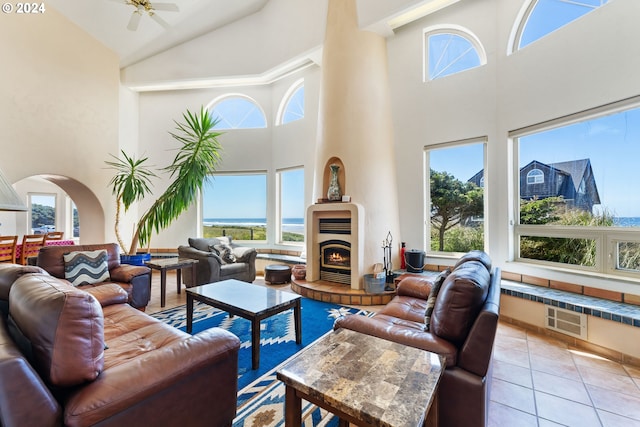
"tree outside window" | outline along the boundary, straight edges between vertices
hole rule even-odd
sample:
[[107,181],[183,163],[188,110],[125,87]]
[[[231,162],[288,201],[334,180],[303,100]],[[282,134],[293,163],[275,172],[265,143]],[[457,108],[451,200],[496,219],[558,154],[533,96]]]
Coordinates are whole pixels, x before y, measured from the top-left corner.
[[484,249],[484,195],[483,189],[479,184],[484,181],[483,169],[484,165],[484,143],[474,143],[473,144],[452,146],[445,148],[427,149],[427,156],[429,167],[428,179],[429,197],[428,212],[430,220],[428,238],[430,251],[459,253],[475,249]]

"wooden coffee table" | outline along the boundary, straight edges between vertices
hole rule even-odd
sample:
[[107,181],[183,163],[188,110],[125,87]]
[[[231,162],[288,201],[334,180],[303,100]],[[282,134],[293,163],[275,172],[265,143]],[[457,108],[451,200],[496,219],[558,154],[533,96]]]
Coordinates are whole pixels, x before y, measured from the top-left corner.
[[277,371],[277,376],[285,385],[285,427],[301,427],[301,398],[339,416],[341,427],[349,423],[383,427],[437,425],[437,387],[445,366],[445,359],[440,355],[346,329],[339,329],[328,334],[303,350]]
[[227,312],[231,315],[236,315],[251,321],[252,357],[252,369],[257,369],[259,365],[260,351],[260,321],[283,311],[293,308],[294,312],[295,331],[297,344],[302,344],[301,317],[301,296],[293,293],[278,290],[233,279],[229,279],[186,289],[187,303],[187,320],[186,331],[191,334],[193,321],[193,311],[194,301],[198,301]]

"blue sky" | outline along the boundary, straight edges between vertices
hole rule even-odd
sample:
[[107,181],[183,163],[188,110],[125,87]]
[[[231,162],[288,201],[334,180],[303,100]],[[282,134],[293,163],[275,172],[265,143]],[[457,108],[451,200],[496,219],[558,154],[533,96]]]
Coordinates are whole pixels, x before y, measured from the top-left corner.
[[[203,218],[266,218],[266,174],[254,174],[252,175],[218,175],[212,179],[212,185],[205,185],[203,201]],[[304,169],[292,169],[281,174],[282,178],[282,191],[283,195],[282,214],[283,218],[303,218],[305,209],[304,200]]]

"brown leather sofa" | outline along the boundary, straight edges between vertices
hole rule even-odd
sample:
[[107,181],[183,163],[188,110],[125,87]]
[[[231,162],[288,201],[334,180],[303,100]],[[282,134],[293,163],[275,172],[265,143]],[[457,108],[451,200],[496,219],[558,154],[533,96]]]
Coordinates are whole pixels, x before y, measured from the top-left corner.
[[236,413],[237,371],[239,339],[231,333],[219,328],[208,329],[193,336],[167,325],[127,304],[128,296],[121,286],[111,283],[95,288],[93,293],[86,292],[44,272],[32,272],[36,267],[10,265],[0,267],[0,297],[8,296],[8,312],[0,316],[0,424],[4,427],[33,426],[231,426]]
[[[127,293],[129,303],[134,307],[144,311],[150,299],[151,287],[151,273],[149,268],[145,266],[136,266],[124,264],[120,264],[120,249],[118,244],[114,243],[99,244],[64,246],[46,246],[41,248],[37,257],[37,265],[45,270],[51,275],[61,279],[65,279],[65,264],[63,255],[72,251],[82,251],[107,250],[110,280],[106,283],[115,283],[122,287]],[[86,290],[89,288],[103,285],[103,283],[95,285],[84,285],[79,288]]]
[[346,328],[443,355],[446,360],[446,368],[438,388],[438,427],[483,427],[487,424],[493,345],[498,324],[501,274],[498,268],[491,269],[491,260],[485,252],[471,251],[460,258],[442,284],[433,308],[430,331],[425,331],[425,314],[433,280],[417,277],[407,277],[398,283],[396,296],[382,309],[372,317],[349,315],[336,320],[334,328]]

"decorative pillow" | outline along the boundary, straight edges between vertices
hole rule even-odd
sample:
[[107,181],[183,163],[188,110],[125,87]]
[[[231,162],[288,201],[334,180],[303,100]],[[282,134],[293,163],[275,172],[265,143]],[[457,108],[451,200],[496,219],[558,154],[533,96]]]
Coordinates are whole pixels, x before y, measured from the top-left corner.
[[430,328],[431,316],[434,308],[437,296],[440,290],[442,284],[447,277],[450,273],[450,269],[446,269],[439,274],[434,281],[428,298],[427,303],[424,319],[424,330],[429,332]]
[[67,253],[63,255],[65,264],[65,277],[72,285],[77,286],[88,284],[93,284],[103,282],[110,279],[108,267],[108,259],[107,250],[103,250],[85,251],[78,251]]
[[221,258],[225,263],[235,263],[237,259],[233,252],[231,246],[227,244],[221,243],[222,244],[217,244],[213,246],[214,250]]

